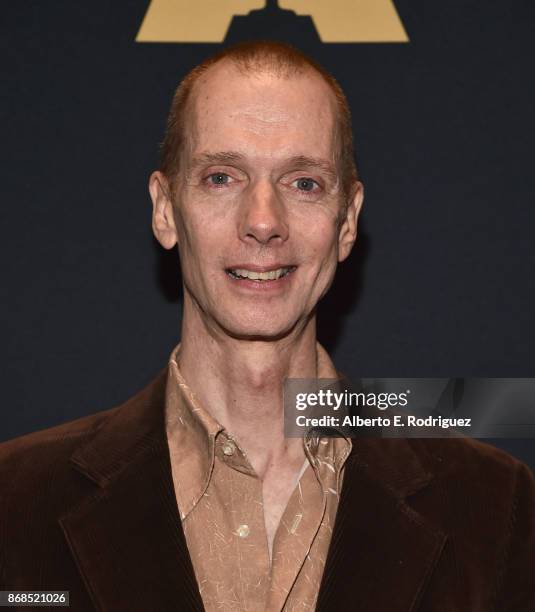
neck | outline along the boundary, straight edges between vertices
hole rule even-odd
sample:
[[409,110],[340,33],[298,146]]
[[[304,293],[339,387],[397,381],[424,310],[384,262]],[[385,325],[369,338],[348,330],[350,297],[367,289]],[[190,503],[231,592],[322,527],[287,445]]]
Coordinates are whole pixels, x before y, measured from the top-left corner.
[[258,340],[236,339],[207,325],[195,308],[187,308],[185,304],[182,328],[182,336],[180,352],[180,369],[186,381],[205,409],[236,439],[247,454],[254,468],[260,476],[274,463],[288,459],[298,462],[304,455],[301,439],[284,438],[283,405],[283,383],[285,378],[314,378],[318,376],[318,363],[315,315],[298,331],[278,340]]

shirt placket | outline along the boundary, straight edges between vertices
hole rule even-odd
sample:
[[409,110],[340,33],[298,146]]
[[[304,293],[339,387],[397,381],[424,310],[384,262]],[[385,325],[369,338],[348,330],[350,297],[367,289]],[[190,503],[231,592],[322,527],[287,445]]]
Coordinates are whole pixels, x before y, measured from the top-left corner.
[[220,496],[223,501],[223,512],[226,516],[226,524],[232,543],[228,553],[233,555],[229,562],[229,571],[225,580],[236,585],[237,597],[242,603],[242,607],[236,609],[252,612],[264,609],[269,580],[269,556],[267,548],[267,538],[264,522],[262,496],[262,484],[237,442],[225,433],[221,433],[216,443],[216,456],[221,473],[214,474],[214,483],[220,490]]

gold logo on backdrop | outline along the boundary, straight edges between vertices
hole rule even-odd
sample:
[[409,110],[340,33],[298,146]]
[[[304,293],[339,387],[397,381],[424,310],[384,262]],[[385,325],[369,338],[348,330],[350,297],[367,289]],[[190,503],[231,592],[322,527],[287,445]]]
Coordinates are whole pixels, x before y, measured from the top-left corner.
[[[185,43],[201,42],[218,43],[224,41],[233,16],[244,16],[253,10],[262,9],[266,3],[261,0],[151,0],[136,38],[136,42]],[[280,0],[280,8],[294,11],[299,15],[311,16],[322,42],[342,43],[389,42],[408,42],[409,39],[392,0]]]

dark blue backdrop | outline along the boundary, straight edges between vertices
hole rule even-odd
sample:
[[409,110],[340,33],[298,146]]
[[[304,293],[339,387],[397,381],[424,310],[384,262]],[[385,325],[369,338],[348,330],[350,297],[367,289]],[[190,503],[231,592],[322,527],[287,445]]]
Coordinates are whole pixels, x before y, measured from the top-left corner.
[[[346,91],[353,110],[358,160],[367,190],[359,244],[321,308],[319,337],[332,353],[338,368],[351,377],[534,377],[535,337],[533,331],[535,246],[533,241],[535,177],[532,167],[535,5],[529,1],[477,0],[396,0],[396,6],[411,40],[410,44],[321,44],[305,31],[289,28],[281,35],[310,53],[334,73]],[[204,44],[139,44],[134,41],[149,0],[86,3],[51,1],[10,3],[3,7],[2,58],[2,231],[4,354],[2,373],[3,411],[0,440],[107,408],[129,397],[165,365],[171,348],[178,342],[180,314],[178,257],[162,251],[151,236],[147,177],[157,164],[157,153],[172,92],[182,75],[219,46]],[[495,443],[535,466],[535,453],[531,440],[499,441]],[[265,36],[276,35],[265,20]]]

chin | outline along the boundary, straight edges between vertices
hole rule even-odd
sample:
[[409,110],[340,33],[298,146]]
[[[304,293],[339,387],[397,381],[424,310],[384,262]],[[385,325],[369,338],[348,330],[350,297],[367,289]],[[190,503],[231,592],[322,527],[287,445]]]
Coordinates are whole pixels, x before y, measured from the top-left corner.
[[253,341],[255,340],[274,341],[285,337],[295,328],[296,320],[289,321],[261,319],[252,319],[248,321],[245,317],[238,321],[234,316],[224,321],[220,320],[219,323],[223,330],[230,336],[237,339],[249,340]]

